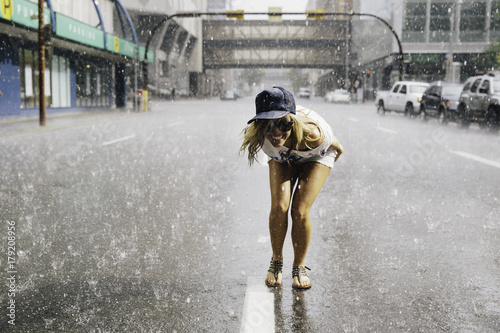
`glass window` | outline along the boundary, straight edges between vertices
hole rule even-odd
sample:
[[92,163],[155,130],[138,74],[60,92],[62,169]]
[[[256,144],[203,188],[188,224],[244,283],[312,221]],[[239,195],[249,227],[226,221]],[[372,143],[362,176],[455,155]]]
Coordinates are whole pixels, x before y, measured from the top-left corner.
[[448,96],[452,96],[459,97],[462,90],[462,87],[459,85],[455,85],[457,86],[447,86],[443,87],[443,95]]
[[34,56],[32,51],[24,49],[20,49],[20,57],[21,93],[21,108],[34,108],[37,104],[35,93],[35,84],[34,80],[35,72],[34,74],[35,63]]
[[487,94],[489,91],[490,85],[490,81],[488,80],[484,80],[482,85],[481,86],[480,90],[479,88],[479,93]]
[[418,1],[416,2],[412,1],[408,1],[406,4],[406,9],[405,7],[406,15],[409,17],[422,16],[426,17],[426,2]]
[[500,0],[493,0],[491,4],[491,11],[490,15],[491,20],[490,25],[490,35],[491,33],[490,39],[492,40],[496,40],[500,39]]
[[450,31],[450,22],[451,12],[455,4],[451,2],[447,2],[439,3],[432,3],[431,7],[430,16],[431,14],[430,21],[430,26],[431,30],[445,30]]
[[427,6],[426,2],[417,2],[407,1],[404,12],[403,37],[403,42],[424,42],[425,40],[426,13]]
[[432,86],[429,91],[428,94],[433,96],[437,96],[439,92],[438,91],[438,87],[436,86]]
[[80,60],[75,61],[77,92],[77,106],[87,107],[90,106],[110,106],[110,77],[111,73],[110,68],[112,68],[111,64],[105,61],[93,62],[86,60]]
[[[40,74],[39,76],[38,52],[36,51],[25,49],[19,49],[20,69],[19,68],[20,77],[21,106],[21,108],[33,108],[39,106],[40,84],[39,85]],[[48,107],[51,103],[51,90],[50,67],[50,61],[47,61],[45,71],[44,81],[45,97],[45,102]]]
[[450,38],[449,36],[451,25],[451,16],[454,6],[454,2],[433,2],[431,6],[430,15],[430,42],[448,42]]
[[471,81],[467,82],[463,88],[463,91],[465,91],[469,90],[471,86],[471,82],[469,82]]
[[487,17],[486,16],[486,5],[485,1],[478,0],[473,2],[463,2],[461,6],[460,21],[460,38],[462,42],[482,42],[486,41],[486,32],[485,34]]
[[470,91],[474,93],[475,93],[480,83],[481,79],[477,79],[472,85]]
[[75,64],[76,77],[77,93],[77,106],[90,106],[90,82],[88,78],[90,74],[89,72],[90,68],[86,61],[77,60]]
[[412,85],[411,87],[410,85],[410,92],[413,93],[419,93],[423,94],[427,88],[427,86],[416,85]]
[[26,92],[26,82],[25,63],[24,50],[20,48],[19,53],[19,66],[20,84],[21,108],[26,108],[26,97],[27,99]]
[[495,79],[494,81],[493,79],[493,88],[494,92],[500,92],[500,80]]
[[425,17],[406,17],[405,20],[405,31],[409,31],[422,32],[425,30]]
[[69,60],[64,57],[55,55],[52,57],[51,66],[52,92],[52,107],[67,107],[71,106],[70,79],[70,73]]

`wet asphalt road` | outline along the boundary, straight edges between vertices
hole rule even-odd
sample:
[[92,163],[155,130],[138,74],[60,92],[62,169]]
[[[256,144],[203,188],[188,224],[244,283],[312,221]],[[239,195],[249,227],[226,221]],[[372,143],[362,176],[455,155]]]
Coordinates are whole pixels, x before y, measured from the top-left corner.
[[[264,280],[271,254],[267,226],[269,206],[268,173],[265,162],[248,169],[245,158],[238,157],[240,131],[254,112],[252,97],[236,101],[202,101],[154,102],[152,113],[97,112],[92,115],[48,118],[46,128],[39,128],[35,122],[0,124],[0,180],[1,262],[4,279],[0,293],[1,310],[0,332],[240,332],[248,280]],[[272,294],[275,332],[500,332],[500,136],[472,126],[469,130],[412,120],[397,114],[377,115],[374,105],[335,105],[314,99],[297,101],[313,108],[328,120],[345,149],[313,207],[313,236],[307,259],[313,286],[309,291],[294,291],[291,287],[292,248],[288,237],[285,248],[284,287],[266,291]],[[14,226],[15,266],[8,265],[9,228]],[[15,326],[9,323],[7,304],[15,300]],[[15,276],[16,294],[11,296],[7,277]]]

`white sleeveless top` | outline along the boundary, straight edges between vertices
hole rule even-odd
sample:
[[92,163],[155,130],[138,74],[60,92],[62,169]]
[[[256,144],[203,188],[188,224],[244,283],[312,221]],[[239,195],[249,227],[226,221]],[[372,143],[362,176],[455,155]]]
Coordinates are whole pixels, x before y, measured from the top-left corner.
[[[289,162],[305,162],[312,158],[322,157],[326,156],[329,149],[333,141],[333,133],[330,126],[320,115],[313,111],[308,109],[304,109],[296,112],[300,112],[310,120],[318,125],[319,128],[324,137],[323,142],[318,146],[310,150],[303,151],[297,150],[292,150],[288,159]],[[280,162],[286,162],[287,160],[286,156],[289,149],[285,146],[279,147],[274,147],[266,137],[262,149],[265,154],[269,156],[269,158]]]

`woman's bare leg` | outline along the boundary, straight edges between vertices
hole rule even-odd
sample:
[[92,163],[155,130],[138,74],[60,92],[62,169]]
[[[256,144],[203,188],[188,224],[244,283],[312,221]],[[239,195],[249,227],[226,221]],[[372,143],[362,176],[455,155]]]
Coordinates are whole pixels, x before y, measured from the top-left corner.
[[[271,207],[269,219],[269,227],[271,243],[273,254],[273,260],[278,260],[283,261],[283,248],[288,226],[288,212],[290,204],[291,192],[294,184],[293,169],[289,164],[270,161],[269,164],[270,179],[271,199]],[[266,283],[269,285],[281,286],[282,282],[282,274],[279,274],[277,280],[272,273],[268,272],[266,278]]]
[[[297,187],[294,193],[292,207],[292,229],[291,233],[294,252],[294,259],[293,266],[304,266],[307,252],[311,237],[311,222],[309,214],[310,210],[322,187],[331,169],[319,163],[313,162],[303,165],[300,173]],[[304,288],[310,286],[309,278],[303,277],[299,282],[296,276],[293,282],[295,286]]]

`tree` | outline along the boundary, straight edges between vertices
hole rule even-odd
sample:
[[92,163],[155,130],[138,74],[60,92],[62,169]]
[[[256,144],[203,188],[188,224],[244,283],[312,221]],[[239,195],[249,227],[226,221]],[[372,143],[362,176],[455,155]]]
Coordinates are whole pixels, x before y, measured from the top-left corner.
[[[496,43],[492,43],[488,49],[484,54],[480,54],[473,59],[476,66],[476,72],[482,72],[491,71],[500,68],[500,42]],[[490,25],[490,29],[500,29],[500,0],[493,0],[491,5],[492,7],[492,13]]]
[[474,64],[475,62],[477,72],[485,72],[494,70],[500,68],[500,43],[495,43],[490,46],[486,52],[477,56],[473,58]]
[[245,68],[241,73],[239,78],[247,82],[250,87],[260,84],[262,77],[261,72],[259,69],[255,68]]

